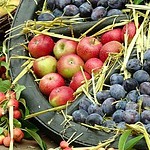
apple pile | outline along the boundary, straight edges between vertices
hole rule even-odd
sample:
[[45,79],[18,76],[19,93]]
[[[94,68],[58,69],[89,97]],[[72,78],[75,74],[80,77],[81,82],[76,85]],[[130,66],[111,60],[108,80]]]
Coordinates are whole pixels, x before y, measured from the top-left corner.
[[124,34],[128,35],[128,43],[130,43],[136,32],[136,28],[134,22],[130,22],[122,27],[118,27],[104,33],[101,36],[97,37],[88,36],[84,37],[78,42],[72,40],[66,39],[59,39],[55,42],[53,38],[47,35],[41,34],[35,36],[29,41],[28,46],[28,50],[30,55],[34,58],[33,67],[33,71],[36,76],[39,80],[39,88],[42,93],[48,98],[50,103],[53,107],[63,105],[67,103],[67,102],[71,102],[75,100],[75,96],[74,93],[81,85],[85,83],[85,80],[91,80],[91,73],[97,74],[102,68],[104,63],[108,57],[110,53],[120,53],[123,49],[124,38]]

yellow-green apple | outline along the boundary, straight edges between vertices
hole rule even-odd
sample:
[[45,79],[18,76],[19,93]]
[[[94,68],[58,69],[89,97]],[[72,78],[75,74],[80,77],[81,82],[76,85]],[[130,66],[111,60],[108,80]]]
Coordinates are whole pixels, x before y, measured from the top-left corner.
[[69,54],[76,53],[76,49],[78,42],[66,39],[62,39],[58,40],[55,44],[54,49],[53,47],[53,52],[56,58],[58,59],[62,56]]
[[98,58],[90,58],[90,59],[86,61],[84,66],[84,70],[90,74],[93,72],[94,74],[98,73],[101,69],[103,65],[103,62]]
[[122,37],[121,35],[123,42],[124,40],[124,35],[126,34],[128,37],[128,43],[130,43],[135,35],[136,33],[136,27],[134,22],[130,22],[125,25],[124,26],[122,30]]
[[42,34],[35,36],[29,41],[28,46],[29,53],[30,53],[32,57],[37,58],[51,54],[53,50],[54,45],[54,41],[53,40],[50,36]]
[[107,58],[109,54],[114,53],[119,53],[123,48],[123,46],[120,42],[116,41],[111,41],[103,45],[100,51],[99,56],[100,60],[104,62]]
[[42,77],[39,83],[39,88],[42,93],[47,96],[49,96],[49,95],[53,89],[57,87],[64,86],[65,84],[65,80],[60,74],[56,73],[50,73]]
[[72,102],[74,99],[75,98],[73,93],[74,93],[73,89],[71,87],[67,86],[60,86],[62,87],[57,87],[52,90],[49,96],[49,101],[51,105],[52,106],[54,107],[64,105],[68,102]]
[[71,79],[74,74],[79,71],[80,71],[81,67],[85,66],[84,65],[84,61],[80,58],[82,57],[80,57],[76,54],[69,54],[64,56],[63,56],[58,60],[57,65],[57,70],[59,74],[63,76],[63,77],[67,79]]
[[80,40],[77,46],[77,55],[81,57],[84,61],[86,61],[91,58],[96,57],[97,57],[98,59],[100,48],[101,50],[102,44],[99,40],[94,37],[93,37],[87,36],[89,37],[85,37]]
[[75,73],[70,82],[69,86],[75,91],[78,89],[76,88],[78,88],[85,83],[85,80],[89,80],[91,78],[90,74],[84,71],[83,72],[81,71],[77,71],[79,72]]
[[122,29],[120,28],[117,28],[113,29],[102,34],[100,38],[100,42],[101,40],[102,44],[106,44],[108,42],[113,41],[117,41],[121,43],[123,42],[122,37]]
[[50,55],[48,55],[46,56],[40,57],[36,59],[35,60],[33,63],[33,70],[35,75],[40,78],[49,73],[56,72],[57,61],[56,58]]

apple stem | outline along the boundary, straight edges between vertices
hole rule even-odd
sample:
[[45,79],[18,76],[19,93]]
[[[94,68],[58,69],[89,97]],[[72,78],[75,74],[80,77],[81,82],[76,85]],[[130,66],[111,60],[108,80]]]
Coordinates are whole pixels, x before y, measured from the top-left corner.
[[68,105],[64,105],[52,108],[45,110],[40,111],[29,115],[25,116],[25,120],[29,119],[33,117],[36,117],[37,116],[48,112],[57,111],[64,109],[69,105],[67,104]]

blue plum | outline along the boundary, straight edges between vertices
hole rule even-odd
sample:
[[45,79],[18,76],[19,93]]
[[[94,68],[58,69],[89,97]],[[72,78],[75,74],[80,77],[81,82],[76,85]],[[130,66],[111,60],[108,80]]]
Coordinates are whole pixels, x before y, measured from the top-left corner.
[[145,124],[150,124],[150,110],[144,110],[141,114],[141,122]]
[[108,98],[110,98],[111,97],[110,92],[109,90],[103,90],[101,91],[100,91],[96,93],[96,97],[99,103],[101,103]]
[[112,116],[113,121],[115,121],[117,123],[124,121],[123,118],[123,116],[124,110],[119,109],[115,111]]
[[69,16],[74,16],[78,14],[79,12],[79,8],[75,5],[69,4],[71,5],[66,5],[63,10],[64,11],[64,15]]
[[122,84],[123,83],[124,77],[121,75],[117,73],[115,73],[111,75],[110,78],[110,83],[111,85],[116,84]]

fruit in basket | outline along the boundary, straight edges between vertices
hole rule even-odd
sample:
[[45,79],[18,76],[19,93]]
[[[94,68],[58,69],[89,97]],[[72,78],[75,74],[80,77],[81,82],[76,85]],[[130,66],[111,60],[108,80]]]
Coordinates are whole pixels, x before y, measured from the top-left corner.
[[108,6],[112,8],[116,8],[120,9],[123,8],[123,1],[121,0],[108,0]]
[[5,138],[5,136],[1,134],[0,137],[0,145],[4,144],[3,143],[3,139]]
[[47,9],[52,10],[50,11],[54,10],[55,6],[55,0],[46,0],[46,3]]
[[124,79],[123,75],[116,73],[115,73],[111,75],[110,78],[110,83],[111,85],[116,84],[120,84],[121,85],[122,84]]
[[75,92],[77,89],[78,88],[83,84],[85,83],[85,80],[89,80],[91,78],[90,74],[84,71],[82,71],[84,72],[80,71],[76,73],[75,73],[72,78],[69,85]]
[[55,19],[55,17],[53,13],[49,13],[45,12],[46,13],[42,13],[38,16],[37,20],[40,21],[51,21]]
[[43,56],[36,59],[35,60],[33,63],[33,70],[35,75],[40,78],[49,73],[56,72],[57,61],[55,57],[48,55],[47,56]]
[[83,4],[86,0],[72,0],[72,3],[78,7]]
[[108,10],[107,14],[108,18],[110,16],[116,15],[120,15],[124,13],[119,9],[110,9],[111,10]]
[[105,44],[111,41],[117,41],[121,43],[122,43],[122,36],[121,38],[122,34],[122,29],[120,28],[114,28],[116,29],[111,29],[113,30],[108,31],[101,35],[100,42],[101,40],[102,44]]
[[6,136],[3,140],[3,144],[5,147],[9,147],[10,145],[11,137],[10,136]]
[[59,74],[63,76],[63,77],[67,79],[71,79],[74,74],[79,71],[80,71],[80,68],[84,66],[84,61],[76,54],[69,54],[64,56],[63,56],[58,60],[57,65],[57,70]]
[[56,7],[62,9],[66,6],[66,5],[71,4],[71,0],[55,0]]
[[54,43],[53,39],[49,36],[42,34],[35,36],[29,41],[28,46],[29,53],[30,53],[32,57],[37,58],[51,54],[53,50],[54,44]]
[[6,97],[4,92],[0,92],[0,103],[2,103],[5,99],[6,101]]
[[52,12],[55,17],[59,17],[63,15],[63,11],[58,9],[59,8],[57,8],[52,11],[54,12]]
[[68,102],[72,102],[74,100],[74,96],[73,93],[74,93],[73,89],[67,86],[60,86],[62,87],[57,87],[52,90],[49,96],[49,101],[51,105],[52,106],[54,107],[64,105]]
[[75,5],[71,4],[66,6],[65,6],[63,10],[65,16],[74,16],[78,14],[79,12],[79,8]]
[[102,6],[106,8],[108,7],[108,0],[100,0],[97,2],[97,6]]
[[56,73],[50,73],[48,74],[47,74],[41,78],[40,82],[39,83],[39,88],[42,93],[47,96],[49,96],[49,95],[54,88],[59,87],[65,85],[65,81],[64,79],[60,74]]
[[63,149],[69,147],[69,143],[63,140],[63,141],[60,142],[60,148]]
[[79,41],[79,42],[77,46],[77,55],[78,55],[85,61],[86,61],[91,58],[95,57],[98,58],[100,49],[102,48],[102,45],[100,41],[94,37],[90,37],[88,36],[83,38]]
[[78,42],[73,41],[71,40],[65,39],[62,39],[58,40],[55,44],[55,45],[53,49],[54,56],[58,59],[62,56],[69,54],[75,53],[74,54],[76,53],[76,50]]
[[94,9],[93,10],[91,14],[91,19],[95,21],[103,18],[107,15],[107,11],[105,7],[101,6],[99,6]]
[[110,54],[114,53],[115,54],[121,52],[121,51],[123,48],[123,46],[120,42],[116,41],[111,41],[109,42],[105,44],[104,44],[100,50],[99,55],[100,60],[102,60],[104,62],[107,58],[109,55]]
[[124,35],[126,34],[128,38],[128,43],[130,43],[135,35],[136,33],[136,26],[134,22],[130,22],[125,25],[124,26],[122,30],[122,39],[124,42]]
[[84,68],[84,70],[90,74],[93,72],[95,74],[99,72],[103,66],[103,62],[98,58],[92,58],[88,59],[85,63]]

